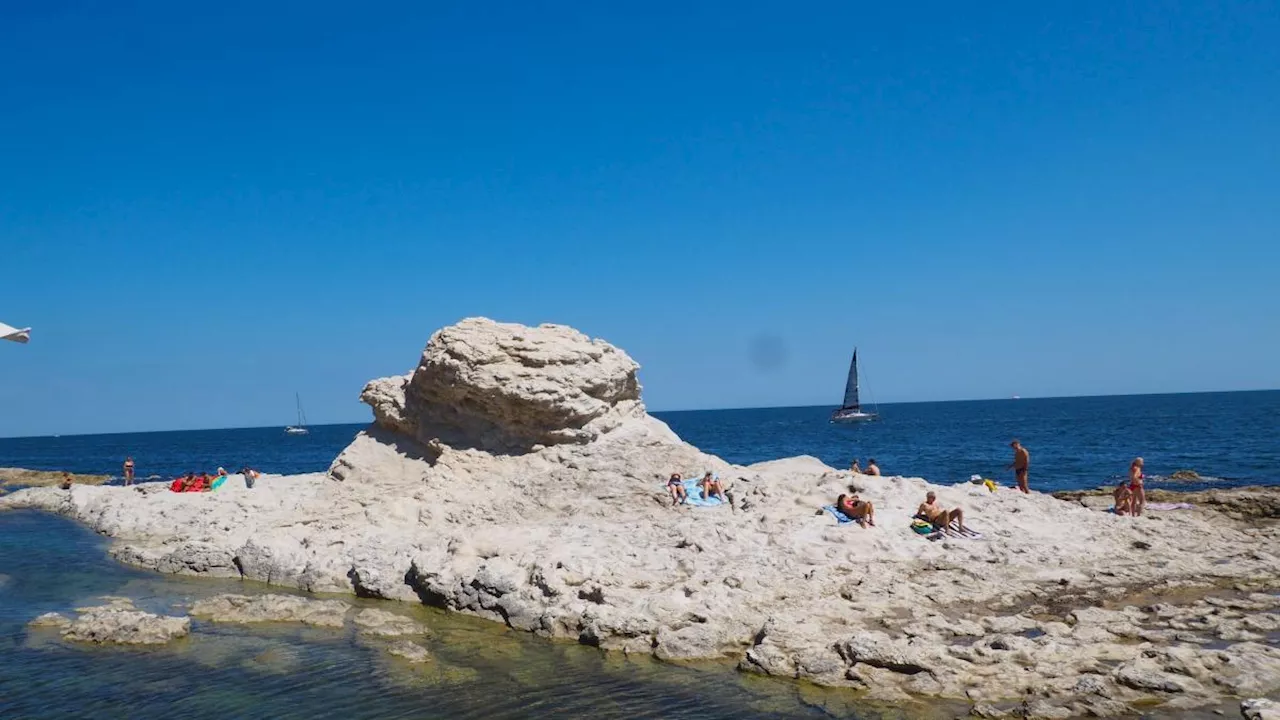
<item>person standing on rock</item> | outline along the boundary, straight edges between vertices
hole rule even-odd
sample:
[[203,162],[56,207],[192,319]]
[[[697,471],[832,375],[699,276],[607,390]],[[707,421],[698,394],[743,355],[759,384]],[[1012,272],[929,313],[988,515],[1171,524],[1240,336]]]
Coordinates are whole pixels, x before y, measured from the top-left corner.
[[1022,446],[1019,440],[1015,439],[1010,444],[1014,453],[1014,460],[1008,467],[1014,470],[1018,488],[1021,492],[1029,494],[1029,467],[1030,457],[1029,452],[1026,448]]
[[1131,516],[1141,516],[1145,506],[1144,472],[1143,474],[1144,458],[1138,457],[1133,460],[1130,466],[1128,475],[1130,496],[1129,506]]
[[129,486],[133,484],[134,478],[135,464],[132,457],[127,457],[123,465],[124,483],[125,486]]

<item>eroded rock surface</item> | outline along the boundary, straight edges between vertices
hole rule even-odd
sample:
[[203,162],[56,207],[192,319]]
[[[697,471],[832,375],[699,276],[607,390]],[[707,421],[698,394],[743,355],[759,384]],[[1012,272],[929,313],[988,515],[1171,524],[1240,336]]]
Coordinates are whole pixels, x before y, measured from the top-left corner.
[[116,598],[104,605],[79,608],[77,617],[70,620],[56,613],[48,613],[35,619],[31,624],[35,626],[59,627],[63,638],[70,641],[99,644],[162,645],[189,634],[191,621],[188,617],[162,616],[137,609],[130,601]]
[[367,635],[382,637],[419,636],[427,634],[427,628],[421,624],[405,616],[390,612],[373,608],[367,608],[354,615],[353,622],[360,632]]
[[345,623],[345,616],[351,606],[341,601],[333,600],[313,600],[292,595],[270,594],[249,596],[232,594],[224,594],[197,601],[190,609],[190,615],[215,622],[234,623],[260,623],[264,622],[297,623],[326,627],[342,627]]
[[[121,488],[28,489],[0,499],[0,507],[36,507],[74,517],[115,539],[112,552],[123,561],[164,572],[240,576],[304,590],[419,602],[485,617],[523,631],[672,660],[736,657],[742,670],[848,688],[890,703],[913,697],[965,699],[985,713],[1011,712],[1022,717],[1111,716],[1152,702],[1173,709],[1280,692],[1280,665],[1276,657],[1280,533],[1265,514],[1197,509],[1121,518],[1038,493],[931,484],[915,478],[854,476],[801,456],[741,468],[698,451],[642,410],[634,363],[618,349],[561,327],[526,328],[473,319],[435,334],[413,374],[371,382],[363,394],[377,420],[336,458],[329,474],[271,478],[251,491],[233,487],[207,494],[137,493]],[[982,539],[924,539],[907,522],[930,489],[948,506],[960,506]],[[713,471],[729,486],[730,504],[715,508],[671,507],[662,481],[676,471],[689,475]],[[853,485],[876,506],[877,527],[840,526],[820,509]],[[192,609],[194,614],[245,616],[244,600]],[[324,616],[339,625],[348,608],[340,604]],[[254,611],[247,615],[278,621],[280,614]]]

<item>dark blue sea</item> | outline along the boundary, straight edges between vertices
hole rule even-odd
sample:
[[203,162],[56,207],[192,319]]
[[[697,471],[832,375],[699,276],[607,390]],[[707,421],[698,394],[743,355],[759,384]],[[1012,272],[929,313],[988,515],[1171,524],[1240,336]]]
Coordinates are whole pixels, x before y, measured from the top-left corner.
[[[194,599],[219,592],[281,592],[255,583],[159,576],[124,567],[107,559],[104,540],[67,520],[34,512],[0,513],[0,718],[343,718],[687,718],[691,719],[877,717],[881,710],[855,700],[849,693],[742,675],[723,665],[680,667],[613,655],[570,644],[547,642],[488,623],[408,605],[395,608],[432,625],[434,662],[417,669],[398,663],[345,632],[280,627],[245,628],[194,623],[192,636],[157,650],[69,647],[52,632],[26,629],[26,622],[44,612],[69,610],[102,595],[122,595],[155,612],[179,612]],[[1209,479],[1188,487],[1280,484],[1280,391],[1237,393],[881,405],[882,421],[854,427],[827,424],[827,407],[656,413],[688,441],[739,464],[805,453],[837,466],[875,457],[886,473],[924,476],[936,482],[961,481],[976,473],[1008,481],[1009,440],[1017,436],[1032,451],[1032,487],[1045,490],[1096,486],[1124,472],[1133,456],[1144,456],[1150,477],[1190,468]],[[0,439],[0,466],[116,474],[126,454],[135,457],[139,475],[172,476],[184,472],[250,465],[271,473],[322,471],[362,426],[316,426],[308,436],[285,436],[280,428]],[[953,717],[958,709],[938,706],[931,711]]]
[[[847,467],[852,459],[876,459],[885,473],[920,476],[937,483],[958,482],[977,474],[1009,482],[1010,440],[1018,437],[1032,453],[1032,488],[1047,491],[1097,486],[1124,474],[1133,457],[1142,456],[1155,485],[1174,471],[1190,469],[1211,480],[1206,484],[1177,484],[1184,488],[1280,483],[1280,391],[893,404],[880,406],[881,421],[853,426],[828,424],[829,408],[812,407],[668,412],[655,413],[690,443],[733,462],[743,464],[801,454],[812,455],[836,467]],[[172,477],[185,472],[251,466],[270,473],[322,472],[363,425],[314,426],[308,436],[286,436],[280,428],[265,428],[0,439],[0,466],[118,475],[125,456],[134,456],[139,476]]]

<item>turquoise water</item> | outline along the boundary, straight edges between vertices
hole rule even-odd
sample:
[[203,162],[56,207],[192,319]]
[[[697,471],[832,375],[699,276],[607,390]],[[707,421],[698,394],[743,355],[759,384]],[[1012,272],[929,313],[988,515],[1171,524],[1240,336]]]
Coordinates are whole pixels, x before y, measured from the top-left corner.
[[849,693],[743,675],[721,665],[681,667],[565,643],[552,643],[481,620],[450,615],[414,605],[344,599],[413,615],[433,628],[427,644],[436,659],[423,667],[410,666],[347,632],[285,625],[243,626],[194,622],[192,635],[160,649],[136,649],[74,645],[62,642],[55,631],[24,627],[37,614],[87,605],[103,594],[131,597],[140,607],[156,612],[179,613],[195,599],[223,592],[282,592],[256,583],[162,576],[132,570],[106,558],[104,541],[70,521],[36,512],[0,513],[0,718],[220,718],[566,718],[683,718],[707,720],[749,717],[810,718],[880,714],[874,708],[860,706]]

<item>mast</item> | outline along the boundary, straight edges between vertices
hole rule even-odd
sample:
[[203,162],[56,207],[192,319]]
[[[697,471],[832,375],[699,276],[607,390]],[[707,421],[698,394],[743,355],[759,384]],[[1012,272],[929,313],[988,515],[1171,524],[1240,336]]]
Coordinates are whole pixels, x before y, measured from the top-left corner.
[[855,346],[845,388],[843,404],[841,409],[851,409],[856,411],[860,409],[857,361],[857,350]]
[[300,395],[295,392],[295,397],[298,419],[298,427],[305,427],[306,424],[305,416],[301,407],[300,399]]

